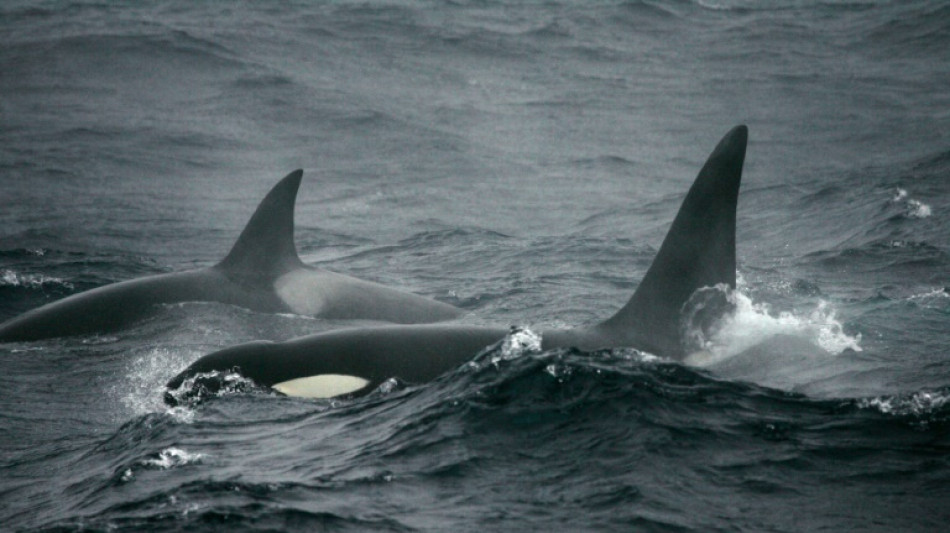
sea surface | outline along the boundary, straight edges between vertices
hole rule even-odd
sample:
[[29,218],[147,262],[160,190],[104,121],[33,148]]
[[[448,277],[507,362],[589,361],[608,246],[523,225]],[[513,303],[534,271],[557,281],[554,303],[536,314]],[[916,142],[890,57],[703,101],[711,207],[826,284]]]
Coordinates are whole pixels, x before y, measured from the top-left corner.
[[593,324],[620,308],[640,282],[694,176],[720,137],[736,124],[748,124],[750,137],[739,207],[737,312],[701,342],[705,350],[683,364],[631,349],[539,352],[526,343],[498,344],[430,384],[390,382],[362,399],[323,401],[286,398],[235,378],[219,393],[171,409],[163,403],[164,383],[203,354],[253,339],[279,340],[354,324],[202,303],[165,306],[153,318],[117,333],[0,345],[0,531],[945,531],[950,520],[950,5],[941,0],[370,1],[132,2],[6,0],[0,7],[0,321],[59,298],[112,282],[211,265],[225,255],[264,193],[290,170],[305,169],[296,212],[298,248],[306,263],[416,292],[465,308],[463,323],[522,326],[523,336],[552,327]]

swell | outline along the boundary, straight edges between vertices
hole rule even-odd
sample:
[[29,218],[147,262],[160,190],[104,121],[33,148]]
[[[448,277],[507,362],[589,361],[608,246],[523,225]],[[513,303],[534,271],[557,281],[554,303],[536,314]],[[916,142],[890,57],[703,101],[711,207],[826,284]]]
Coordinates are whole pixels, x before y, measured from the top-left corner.
[[[950,201],[943,179],[949,166],[946,151],[939,151],[915,160],[899,162],[888,166],[870,167],[833,180],[820,179],[814,186],[802,184],[806,190],[794,202],[792,210],[799,214],[795,222],[820,249],[802,254],[797,260],[799,264],[835,268],[846,266],[850,272],[878,272],[896,281],[894,277],[939,272],[950,266],[949,244],[945,234],[950,225],[945,215],[945,207]],[[841,229],[834,232],[835,237],[824,237],[828,232],[819,229],[828,226]]]
[[[323,501],[313,511],[339,513],[333,502],[346,501],[375,517],[379,512],[407,528],[419,528],[418,515],[438,516],[438,524],[463,523],[466,530],[497,526],[499,517],[483,511],[501,505],[531,527],[553,527],[558,520],[570,527],[620,527],[635,523],[702,529],[716,524],[706,517],[736,493],[811,506],[827,499],[843,506],[845,499],[832,482],[827,489],[809,490],[833,472],[844,480],[895,479],[880,495],[886,500],[946,482],[946,453],[950,446],[950,387],[874,397],[822,400],[726,379],[630,350],[522,352],[499,345],[488,349],[466,365],[426,386],[392,383],[362,399],[306,402],[275,397],[266,391],[230,392],[191,404],[198,422],[182,428],[193,453],[216,448],[215,467],[226,470],[248,459],[245,455],[222,452],[220,434],[251,448],[258,473],[267,464],[269,488],[263,490],[253,476],[232,476],[229,483],[252,483],[241,496],[281,517],[284,502],[307,498]],[[164,495],[191,493],[210,507],[224,505],[218,484],[177,470],[184,478],[164,491]],[[298,414],[272,424],[250,413],[251,427],[221,414],[284,409],[299,405]],[[669,480],[693,480],[692,493],[680,494],[668,489]],[[697,514],[665,514],[668,505],[696,505],[700,502]],[[236,505],[232,511],[253,523],[256,513]],[[737,523],[751,527],[750,517],[725,511]],[[554,505],[567,512],[550,515],[541,511]],[[265,435],[277,427],[284,438]],[[214,433],[197,427],[213,425]]]
[[948,44],[950,44],[950,6],[943,2],[913,2],[905,5],[895,4],[889,8],[894,11],[887,17],[882,17],[872,23],[865,33],[862,40],[865,45],[885,48],[889,54],[911,57],[923,54],[947,57]]
[[239,66],[245,64],[235,53],[217,42],[198,37],[188,31],[155,25],[144,24],[133,31],[108,31],[91,32],[86,27],[81,30],[61,32],[56,36],[33,37],[15,42],[4,51],[4,56],[18,57],[22,61],[27,58],[35,62],[43,60],[54,63],[69,61],[131,61],[142,60],[149,64],[160,62],[176,61],[183,65],[206,68]]
[[[950,385],[879,397],[819,399],[717,377],[713,374],[630,350],[536,352],[531,343],[501,343],[482,352],[467,364],[428,385],[389,382],[364,398],[311,401],[287,398],[222,375],[217,388],[206,386],[181,407],[136,417],[109,435],[81,439],[49,459],[24,456],[6,470],[11,473],[63,463],[70,465],[58,477],[9,492],[42,512],[27,512],[19,504],[10,510],[10,528],[74,530],[116,527],[174,529],[233,524],[247,529],[304,528],[402,530],[443,528],[455,523],[470,531],[502,526],[504,517],[486,510],[502,508],[525,527],[620,528],[634,524],[663,528],[705,529],[715,525],[736,493],[808,506],[825,500],[846,504],[835,482],[816,490],[830,473],[845,481],[889,479],[880,495],[884,500],[947,483],[950,418]],[[669,489],[670,480],[692,480],[692,489],[684,494]],[[726,510],[726,518],[753,528],[753,518]],[[667,513],[666,508],[698,504],[697,513]]]

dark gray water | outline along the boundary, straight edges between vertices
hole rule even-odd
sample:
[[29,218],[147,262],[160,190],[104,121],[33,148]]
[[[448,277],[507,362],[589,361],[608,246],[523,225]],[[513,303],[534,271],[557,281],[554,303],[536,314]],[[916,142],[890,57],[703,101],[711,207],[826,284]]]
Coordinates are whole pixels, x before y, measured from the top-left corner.
[[295,167],[306,169],[297,209],[297,244],[308,263],[421,293],[468,309],[464,322],[544,327],[594,323],[619,309],[643,275],[688,186],[719,137],[735,124],[749,124],[750,141],[738,216],[739,311],[708,343],[708,353],[684,366],[630,351],[488,354],[429,385],[393,384],[361,400],[329,402],[290,399],[245,386],[173,411],[162,405],[163,383],[205,353],[251,339],[281,339],[345,325],[302,317],[261,314],[219,304],[182,304],[119,334],[0,345],[0,530],[368,530],[943,531],[950,517],[950,9],[941,1],[816,1],[666,0],[638,2],[464,2],[204,3],[165,1],[128,7],[96,2],[4,2],[0,17],[0,321],[66,295],[115,281],[212,264],[224,255],[269,186]]

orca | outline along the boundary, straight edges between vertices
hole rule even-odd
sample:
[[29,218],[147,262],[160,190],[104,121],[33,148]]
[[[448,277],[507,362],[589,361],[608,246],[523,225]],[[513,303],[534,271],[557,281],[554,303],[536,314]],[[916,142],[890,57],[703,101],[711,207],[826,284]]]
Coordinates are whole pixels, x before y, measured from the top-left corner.
[[[561,347],[588,350],[628,347],[679,360],[689,354],[681,333],[682,310],[694,293],[707,287],[736,287],[735,225],[737,201],[748,136],[747,126],[739,125],[727,133],[712,152],[686,196],[654,260],[629,302],[610,318],[591,327],[541,332],[541,350]],[[504,339],[510,328],[473,326],[451,323],[441,324],[351,328],[329,331],[280,342],[258,341],[235,346],[204,356],[168,382],[164,401],[174,405],[178,401],[173,393],[189,379],[216,372],[235,371],[259,384],[292,396],[318,398],[365,394],[392,377],[410,383],[427,382],[473,359],[480,351]]]
[[294,206],[303,171],[296,169],[277,183],[262,201],[227,256],[215,265],[201,269],[149,276],[107,285],[76,294],[34,309],[0,324],[0,342],[31,341],[54,337],[111,332],[153,314],[157,304],[202,301],[219,302],[243,307],[254,311],[291,313],[331,319],[363,319],[402,323],[419,323],[446,320],[460,316],[463,311],[448,304],[367,281],[305,265],[299,257],[294,242]]

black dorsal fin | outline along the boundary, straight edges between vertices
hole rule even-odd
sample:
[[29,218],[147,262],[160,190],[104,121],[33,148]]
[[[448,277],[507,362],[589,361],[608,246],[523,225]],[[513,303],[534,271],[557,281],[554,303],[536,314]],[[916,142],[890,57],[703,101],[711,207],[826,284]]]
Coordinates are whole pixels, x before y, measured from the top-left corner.
[[697,289],[724,283],[734,289],[736,281],[735,230],[737,201],[748,136],[747,126],[739,125],[726,134],[709,157],[689,191],[651,266],[628,303],[615,315],[598,326],[601,331],[614,338],[621,338],[658,355],[678,357],[683,355],[680,327],[680,318],[682,307]]
[[217,266],[238,277],[253,279],[270,280],[302,265],[294,243],[294,214],[295,202],[303,171],[299,169],[290,173],[274,186],[261,202],[227,256]]

